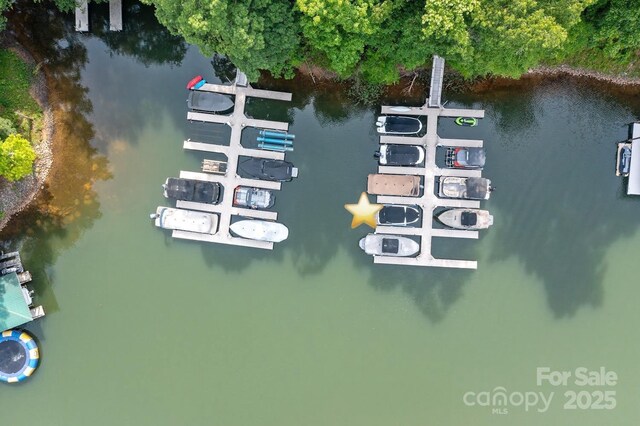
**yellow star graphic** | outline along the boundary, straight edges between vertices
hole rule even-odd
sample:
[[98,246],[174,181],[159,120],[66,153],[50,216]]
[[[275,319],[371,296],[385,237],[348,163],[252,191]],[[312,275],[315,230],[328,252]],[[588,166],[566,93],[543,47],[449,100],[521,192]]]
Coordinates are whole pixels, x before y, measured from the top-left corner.
[[362,192],[357,204],[344,204],[344,208],[354,215],[352,220],[351,229],[355,228],[364,223],[375,229],[376,227],[376,213],[381,210],[383,206],[378,204],[372,204],[370,203],[366,192]]

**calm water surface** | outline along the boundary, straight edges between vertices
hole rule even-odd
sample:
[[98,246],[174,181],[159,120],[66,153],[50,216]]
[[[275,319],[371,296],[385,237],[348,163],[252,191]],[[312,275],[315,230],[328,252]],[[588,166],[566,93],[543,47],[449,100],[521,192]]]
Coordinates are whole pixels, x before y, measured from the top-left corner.
[[[209,58],[157,31],[151,21],[123,39],[75,35],[61,27],[56,34],[68,40],[49,46],[64,100],[77,107],[66,127],[71,142],[88,143],[74,168],[64,170],[65,184],[49,188],[54,212],[34,219],[22,244],[26,262],[36,276],[39,298],[49,315],[30,327],[41,342],[43,362],[36,375],[26,385],[0,387],[2,425],[121,425],[140,424],[169,425],[638,425],[638,301],[640,293],[633,263],[640,255],[640,200],[623,196],[624,184],[613,173],[614,142],[627,137],[625,124],[640,117],[640,103],[629,96],[614,96],[590,86],[563,80],[469,95],[444,94],[450,106],[485,108],[487,116],[477,128],[459,128],[446,119],[438,123],[440,136],[484,139],[489,158],[485,173],[498,188],[486,206],[495,215],[495,225],[477,241],[436,241],[435,255],[480,260],[477,272],[377,266],[356,247],[366,229],[349,230],[350,218],[342,204],[355,201],[364,188],[367,173],[375,172],[375,109],[357,106],[329,87],[312,91],[308,84],[275,82],[278,88],[294,91],[292,103],[252,101],[248,112],[255,117],[289,121],[297,142],[290,158],[300,169],[300,178],[282,188],[276,204],[280,220],[290,228],[290,238],[270,252],[173,240],[146,218],[163,200],[160,186],[167,176],[176,176],[180,170],[198,170],[202,155],[182,150],[182,140],[189,137],[222,142],[226,129],[187,124],[184,83],[198,73],[216,82]],[[464,405],[464,393],[492,391],[499,386],[511,392],[555,392],[548,412],[507,405],[508,414],[492,414],[492,407]],[[558,370],[602,367],[616,372],[620,380],[613,388],[536,385],[537,366]],[[615,390],[617,405],[614,410],[564,409],[566,390]],[[154,43],[143,43],[140,37],[158,34]],[[142,13],[129,4],[129,14]],[[247,131],[247,145],[255,135]]]

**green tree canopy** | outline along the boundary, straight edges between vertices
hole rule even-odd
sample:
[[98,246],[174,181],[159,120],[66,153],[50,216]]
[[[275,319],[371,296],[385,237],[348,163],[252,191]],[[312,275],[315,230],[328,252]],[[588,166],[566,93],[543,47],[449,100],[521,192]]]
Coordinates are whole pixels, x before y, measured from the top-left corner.
[[171,31],[181,35],[190,43],[198,45],[206,56],[216,52],[226,55],[254,81],[258,78],[259,70],[268,70],[278,76],[291,71],[298,59],[297,50],[299,43],[299,23],[289,0],[141,0],[146,3],[155,5],[157,18]]
[[16,181],[31,174],[33,170],[33,163],[36,157],[36,154],[28,140],[17,134],[11,134],[0,145],[0,175],[11,181]]

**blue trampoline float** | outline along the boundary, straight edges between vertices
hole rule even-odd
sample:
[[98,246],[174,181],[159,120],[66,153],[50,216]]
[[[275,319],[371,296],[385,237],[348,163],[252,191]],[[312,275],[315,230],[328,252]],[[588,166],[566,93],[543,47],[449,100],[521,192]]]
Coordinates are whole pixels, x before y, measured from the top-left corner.
[[39,352],[37,344],[31,335],[24,331],[16,330],[6,330],[0,336],[0,382],[15,383],[23,381],[32,375],[39,363]]

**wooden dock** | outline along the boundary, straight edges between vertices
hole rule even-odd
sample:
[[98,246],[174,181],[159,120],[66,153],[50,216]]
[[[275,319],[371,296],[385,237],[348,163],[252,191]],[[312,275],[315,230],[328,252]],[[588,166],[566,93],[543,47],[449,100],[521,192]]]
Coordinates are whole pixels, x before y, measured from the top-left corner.
[[[77,0],[75,11],[75,30],[79,32],[89,32],[89,26],[88,0]],[[109,0],[109,26],[110,31],[123,31],[122,8],[122,0]]]
[[[440,198],[435,195],[436,177],[445,176],[480,177],[482,171],[457,169],[439,168],[436,164],[436,154],[438,146],[447,147],[483,147],[483,140],[444,139],[437,135],[438,117],[455,117],[459,116],[484,118],[484,110],[448,109],[439,106],[438,98],[438,107],[430,108],[429,100],[423,107],[414,107],[401,115],[427,116],[427,130],[424,137],[380,136],[380,144],[399,144],[422,145],[426,152],[424,167],[401,167],[379,166],[379,173],[391,174],[418,175],[424,178],[424,194],[419,197],[377,196],[377,202],[381,204],[394,204],[417,205],[421,207],[423,212],[423,222],[421,227],[410,228],[406,227],[380,226],[376,228],[376,233],[415,236],[420,238],[420,254],[416,257],[375,256],[373,263],[472,269],[477,269],[477,262],[469,260],[443,259],[434,258],[432,254],[432,238],[459,238],[478,239],[478,231],[443,229],[434,229],[432,216],[436,207],[459,208],[480,208],[480,202],[474,200],[448,199]],[[399,115],[391,106],[382,106],[382,114]]]
[[88,5],[88,0],[80,0],[76,2],[75,15],[75,30],[79,32],[85,32],[89,31]]
[[281,183],[276,182],[242,178],[237,174],[239,156],[283,160],[285,157],[284,153],[244,148],[241,143],[242,132],[245,127],[252,127],[288,131],[289,123],[251,119],[247,117],[244,112],[247,97],[255,97],[285,101],[291,101],[291,94],[287,93],[254,89],[249,85],[244,86],[237,84],[229,86],[214,84],[206,84],[198,90],[227,94],[236,96],[233,113],[227,116],[188,111],[187,117],[189,121],[195,121],[228,125],[231,129],[230,144],[226,146],[187,140],[182,144],[185,149],[226,155],[226,174],[215,174],[185,171],[180,171],[180,177],[220,183],[224,188],[223,198],[220,204],[216,205],[182,201],[177,201],[176,206],[180,208],[216,213],[220,216],[218,232],[214,235],[196,233],[181,231],[173,231],[172,236],[177,238],[264,249],[273,249],[273,243],[236,237],[231,235],[229,227],[233,216],[276,221],[277,212],[233,207],[234,189],[238,186],[245,186],[277,190],[281,189]]

